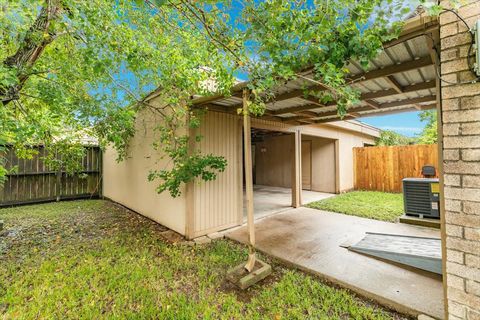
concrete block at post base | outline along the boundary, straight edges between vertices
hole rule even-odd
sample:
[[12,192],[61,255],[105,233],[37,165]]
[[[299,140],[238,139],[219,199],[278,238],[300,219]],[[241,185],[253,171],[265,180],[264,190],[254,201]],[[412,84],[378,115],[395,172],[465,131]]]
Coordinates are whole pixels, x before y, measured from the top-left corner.
[[272,269],[270,265],[258,259],[255,261],[255,266],[253,271],[249,273],[245,268],[245,262],[238,265],[227,272],[227,279],[231,282],[236,285],[241,289],[244,290],[253,285],[264,279],[272,273]]

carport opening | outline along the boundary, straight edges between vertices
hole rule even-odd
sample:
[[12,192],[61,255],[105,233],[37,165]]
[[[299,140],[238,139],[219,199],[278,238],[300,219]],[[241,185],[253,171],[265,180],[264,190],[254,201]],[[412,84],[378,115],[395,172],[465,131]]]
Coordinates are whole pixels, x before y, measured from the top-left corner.
[[[259,218],[287,210],[292,208],[292,194],[295,165],[294,161],[295,147],[294,133],[290,132],[251,128],[252,150],[252,171],[254,187],[254,206],[255,218]],[[335,140],[311,136],[302,136],[301,143],[301,176],[302,180],[301,203],[305,204],[332,196],[336,189],[336,183]],[[244,195],[244,216],[246,216],[246,199]],[[245,172],[245,165],[243,165],[243,172]],[[245,174],[243,179],[245,187]]]

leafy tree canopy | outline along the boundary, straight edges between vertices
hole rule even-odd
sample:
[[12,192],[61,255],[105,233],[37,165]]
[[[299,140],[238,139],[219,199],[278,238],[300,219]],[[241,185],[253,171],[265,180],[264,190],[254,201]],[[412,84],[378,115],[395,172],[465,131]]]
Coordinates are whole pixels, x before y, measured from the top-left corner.
[[406,145],[410,145],[415,143],[415,138],[412,138],[404,136],[396,132],[389,130],[382,130],[380,136],[376,141],[375,145],[378,146],[385,146]]
[[437,143],[437,114],[436,110],[427,110],[422,112],[421,112],[419,116],[421,121],[426,123],[422,131],[417,138],[417,143],[422,144],[433,144]]
[[[102,146],[110,144],[117,149],[120,161],[126,157],[129,138],[134,134],[134,118],[139,109],[149,108],[164,119],[158,126],[158,137],[153,147],[160,148],[171,160],[171,166],[151,172],[149,179],[158,181],[158,192],[167,190],[174,196],[179,195],[180,185],[197,177],[209,181],[228,164],[222,157],[189,151],[189,137],[184,134],[186,127],[199,126],[198,116],[189,106],[190,95],[228,94],[234,82],[234,72],[248,73],[250,80],[250,112],[258,115],[263,113],[266,101],[275,100],[271,89],[281,82],[299,77],[298,71],[313,66],[316,83],[324,89],[317,99],[323,102],[336,100],[339,114],[344,114],[347,108],[358,102],[359,93],[348,85],[346,64],[351,59],[357,59],[365,65],[382,50],[382,43],[397,36],[401,26],[400,19],[413,5],[414,1],[371,0],[297,1],[275,0],[262,1],[124,0],[0,0],[0,144],[10,144],[24,157],[30,156],[27,145],[42,143],[53,152],[56,148],[66,155],[61,163],[51,161],[52,165],[70,172],[75,172],[74,160],[79,146],[79,135],[87,133],[98,138]],[[162,88],[163,106],[153,106],[143,100],[145,94],[158,87]],[[216,83],[215,93],[201,84],[213,78]],[[0,179],[5,176],[3,158],[0,162]]]

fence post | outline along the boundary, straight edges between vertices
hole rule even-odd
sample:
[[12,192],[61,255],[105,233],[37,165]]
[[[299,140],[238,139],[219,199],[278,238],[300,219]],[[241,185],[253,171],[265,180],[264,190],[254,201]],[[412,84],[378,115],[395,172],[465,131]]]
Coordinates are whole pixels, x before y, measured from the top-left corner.
[[61,188],[62,172],[60,167],[56,174],[56,200],[57,202],[61,200]]

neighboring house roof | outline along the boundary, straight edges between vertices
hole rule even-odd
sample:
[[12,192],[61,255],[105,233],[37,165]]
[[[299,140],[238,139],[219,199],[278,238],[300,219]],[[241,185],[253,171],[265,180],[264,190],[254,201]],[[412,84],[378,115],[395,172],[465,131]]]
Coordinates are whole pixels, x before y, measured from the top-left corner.
[[362,122],[361,121],[353,120],[345,120],[343,121],[339,121],[322,124],[325,125],[332,126],[338,128],[340,128],[346,130],[357,132],[375,138],[381,137],[380,136],[382,130],[378,128]]

